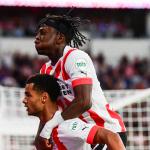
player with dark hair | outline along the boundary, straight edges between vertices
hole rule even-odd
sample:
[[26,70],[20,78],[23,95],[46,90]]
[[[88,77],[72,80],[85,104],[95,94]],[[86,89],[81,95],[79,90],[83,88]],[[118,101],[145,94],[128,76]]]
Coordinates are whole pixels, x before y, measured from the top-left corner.
[[58,107],[56,103],[57,98],[60,96],[60,88],[58,83],[56,82],[59,81],[52,76],[48,75],[36,75],[29,78],[26,83],[25,90],[25,97],[23,101],[23,102],[27,108],[28,113],[29,115],[33,115],[39,117],[40,121],[39,127],[36,138],[35,139],[35,145],[37,149],[38,150],[50,150],[54,149],[63,150],[90,150],[91,148],[90,144],[97,143],[105,144],[108,146],[109,150],[125,150],[125,148],[118,134],[114,133],[109,130],[103,128],[93,124],[88,124],[82,121],[78,118],[72,119],[67,120],[58,125],[58,127],[54,128],[52,131],[51,137],[49,140],[41,138],[39,134],[47,121],[52,119],[57,113]]
[[[38,54],[48,56],[50,60],[41,67],[40,74],[54,74],[55,78],[59,79],[59,83],[61,88],[62,97],[57,100],[57,104],[61,107],[63,111],[58,113],[49,121],[45,125],[43,129],[40,134],[40,136],[49,139],[50,137],[51,130],[59,124],[66,120],[78,117],[85,122],[89,123],[93,123],[115,132],[117,132],[121,137],[126,146],[126,130],[123,122],[120,116],[115,112],[111,109],[105,98],[103,93],[99,82],[97,78],[95,69],[91,59],[88,54],[83,51],[79,50],[78,47],[83,45],[87,39],[79,31],[79,27],[84,20],[82,20],[78,17],[74,17],[63,15],[48,15],[40,21],[38,27],[37,34],[35,40],[35,46]],[[72,43],[74,47],[70,47]],[[100,147],[96,148],[100,150]]]

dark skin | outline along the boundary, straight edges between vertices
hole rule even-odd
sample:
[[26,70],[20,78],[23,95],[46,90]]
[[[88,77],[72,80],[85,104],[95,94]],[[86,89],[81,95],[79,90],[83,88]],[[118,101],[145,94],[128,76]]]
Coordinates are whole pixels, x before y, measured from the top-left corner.
[[51,27],[45,25],[41,27],[40,27],[35,38],[35,47],[39,55],[43,55],[48,56],[50,60],[51,60],[53,65],[55,65],[59,59],[63,54],[63,50],[66,44],[65,43],[64,35],[59,32],[55,29]]
[[105,144],[104,143],[107,145],[107,149],[110,150],[126,150],[120,137],[117,133],[114,133],[109,130],[99,127],[97,131],[95,137],[94,135],[94,139],[93,143],[97,144],[98,143],[103,144],[101,143]]
[[[67,45],[65,36],[54,28],[49,26],[43,25],[44,26],[40,27],[37,33],[35,40],[35,47],[38,53],[38,54],[48,56],[51,61],[52,61],[52,65],[55,65],[59,59],[63,54],[64,49],[66,45]],[[83,113],[91,108],[92,104],[91,101],[91,97],[92,85],[88,84],[83,84],[85,85],[79,85],[73,88],[75,97],[71,104],[62,112],[62,117],[65,119],[63,120],[71,119],[77,117],[78,117]]]

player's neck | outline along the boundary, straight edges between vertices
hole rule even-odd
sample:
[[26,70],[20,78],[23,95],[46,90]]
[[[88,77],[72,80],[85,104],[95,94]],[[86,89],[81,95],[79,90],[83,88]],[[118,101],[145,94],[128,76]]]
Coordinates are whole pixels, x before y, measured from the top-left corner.
[[52,63],[50,63],[54,66],[63,55],[64,49],[66,45],[61,45],[60,47],[56,48],[55,53],[53,57],[50,55],[49,58],[50,59]]
[[45,107],[41,113],[41,116],[40,114],[39,118],[41,122],[45,123],[49,120],[53,118],[53,116],[58,109],[58,105],[57,107],[56,103],[47,103],[45,106]]

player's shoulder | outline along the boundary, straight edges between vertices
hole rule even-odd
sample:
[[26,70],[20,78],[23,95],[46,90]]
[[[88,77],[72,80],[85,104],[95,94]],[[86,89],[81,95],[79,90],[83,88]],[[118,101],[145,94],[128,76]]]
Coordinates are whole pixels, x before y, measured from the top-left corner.
[[45,67],[51,66],[51,61],[48,61],[46,62],[42,65],[41,69]]
[[63,123],[66,124],[72,124],[74,122],[79,122],[83,123],[83,121],[81,119],[77,118],[72,118],[74,119],[69,119],[64,121]]
[[81,134],[89,133],[93,126],[96,126],[93,124],[88,124],[82,121],[82,120],[78,118],[73,118],[75,119],[70,119],[65,121],[59,125],[58,130],[60,132],[63,134],[68,135],[70,135],[74,137],[81,137]]
[[84,59],[88,60],[91,59],[89,55],[84,51],[83,50],[75,49],[77,50],[73,50],[68,56],[66,62],[68,59],[68,62],[72,61],[70,62],[76,61],[80,59]]
[[88,56],[88,54],[84,51],[79,49],[75,49],[74,52],[73,50],[71,54],[74,55],[80,55],[78,56],[83,55]]
[[51,64],[51,60],[50,60],[46,62],[42,65],[42,67],[41,68],[46,65],[46,66],[50,66]]
[[63,130],[67,130],[67,132],[70,131],[72,131],[82,128],[85,123],[86,122],[84,122],[78,118],[74,118],[74,119],[65,120],[64,122],[60,124],[60,126]]

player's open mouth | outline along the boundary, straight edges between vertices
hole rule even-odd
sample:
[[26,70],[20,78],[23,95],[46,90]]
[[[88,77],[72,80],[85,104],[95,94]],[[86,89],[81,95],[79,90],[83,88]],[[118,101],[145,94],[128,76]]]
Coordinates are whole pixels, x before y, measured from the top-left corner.
[[40,41],[36,41],[33,43],[38,44],[40,43]]
[[25,107],[27,112],[29,111],[27,110],[29,110],[27,106],[23,106]]

